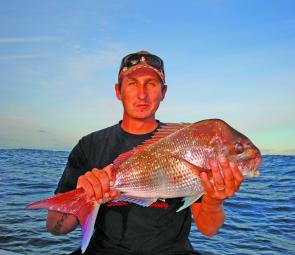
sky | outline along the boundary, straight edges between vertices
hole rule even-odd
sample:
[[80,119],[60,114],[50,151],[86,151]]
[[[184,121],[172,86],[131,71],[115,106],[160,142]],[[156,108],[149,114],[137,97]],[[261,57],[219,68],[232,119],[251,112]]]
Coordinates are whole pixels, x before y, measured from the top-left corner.
[[0,1],[0,148],[28,148],[62,150],[71,150],[81,137],[89,133],[117,123],[122,118],[122,105],[116,98],[114,88],[121,59],[127,54],[141,50],[147,50],[158,55],[164,60],[168,92],[157,113],[157,118],[164,122],[193,122],[210,118],[221,118],[248,137],[266,154],[295,154],[295,1],[250,0],[246,1],[238,0],[189,0],[173,3],[167,0],[157,1],[117,1],[109,0],[67,1],[63,0],[37,1],[30,0],[24,1],[10,0],[12,1]]

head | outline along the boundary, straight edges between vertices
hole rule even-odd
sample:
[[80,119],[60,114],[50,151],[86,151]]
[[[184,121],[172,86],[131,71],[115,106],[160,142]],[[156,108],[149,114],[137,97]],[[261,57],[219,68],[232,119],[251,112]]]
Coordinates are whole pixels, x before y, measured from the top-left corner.
[[244,176],[248,177],[252,177],[259,176],[259,167],[262,161],[260,152],[258,148],[252,143],[250,139],[233,128],[225,122],[221,120],[216,120],[217,124],[216,132],[219,133],[222,141],[222,152],[230,159],[236,161],[238,167]]
[[155,118],[155,113],[165,96],[167,88],[165,81],[164,65],[162,60],[158,57],[146,51],[141,51],[136,53],[130,54],[122,59],[121,65],[118,77],[118,82],[115,87],[117,98],[122,102],[124,109],[124,117],[128,117],[138,119]]
[[217,157],[222,155],[230,160],[235,162],[240,170],[244,176],[249,177],[254,177],[259,175],[259,167],[262,161],[261,156],[259,149],[251,142],[249,138],[239,132],[222,120],[218,119],[210,119],[195,123],[194,133],[196,136],[200,136],[204,137],[204,141],[209,147],[213,148],[213,157]]

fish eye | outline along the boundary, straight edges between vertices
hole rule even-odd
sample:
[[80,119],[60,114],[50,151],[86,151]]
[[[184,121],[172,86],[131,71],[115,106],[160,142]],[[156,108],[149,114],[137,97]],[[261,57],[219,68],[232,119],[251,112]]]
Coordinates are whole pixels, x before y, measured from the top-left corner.
[[236,154],[240,154],[244,152],[244,145],[242,143],[238,142],[235,144],[235,150]]

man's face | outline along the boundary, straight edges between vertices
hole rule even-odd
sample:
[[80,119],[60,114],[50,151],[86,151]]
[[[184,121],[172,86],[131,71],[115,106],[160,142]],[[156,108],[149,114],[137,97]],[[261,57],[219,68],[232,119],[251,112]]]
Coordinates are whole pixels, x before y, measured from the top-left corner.
[[163,86],[159,77],[153,70],[146,68],[142,68],[134,71],[124,77],[123,78],[121,84],[121,90],[117,83],[116,88],[116,94],[118,99],[122,101],[124,109],[124,116],[134,119],[147,119],[155,116],[155,113],[158,108],[160,103],[164,98],[166,91],[166,85]]

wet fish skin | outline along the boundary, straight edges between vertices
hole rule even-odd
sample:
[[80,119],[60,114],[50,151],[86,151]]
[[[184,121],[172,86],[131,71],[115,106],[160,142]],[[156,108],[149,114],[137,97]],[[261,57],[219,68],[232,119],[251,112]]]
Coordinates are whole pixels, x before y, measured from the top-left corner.
[[[122,160],[118,159],[114,164],[116,171],[116,177],[115,188],[132,196],[146,198],[165,198],[178,197],[197,196],[204,191],[200,180],[196,174],[205,171],[210,174],[211,172],[209,162],[212,159],[217,159],[221,156],[225,157],[237,164],[244,176],[249,177],[259,176],[259,172],[258,168],[261,163],[261,154],[258,148],[245,136],[220,119],[211,119],[189,124],[170,124],[163,128],[152,138],[152,142],[148,141],[145,145],[135,148],[133,153],[129,152],[122,156]],[[244,150],[237,151],[237,145]]]

